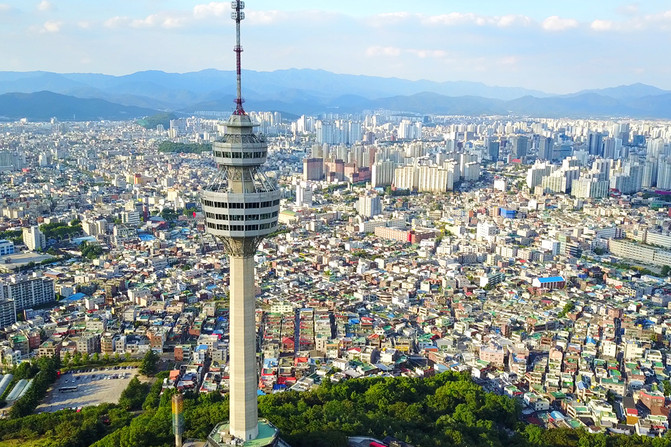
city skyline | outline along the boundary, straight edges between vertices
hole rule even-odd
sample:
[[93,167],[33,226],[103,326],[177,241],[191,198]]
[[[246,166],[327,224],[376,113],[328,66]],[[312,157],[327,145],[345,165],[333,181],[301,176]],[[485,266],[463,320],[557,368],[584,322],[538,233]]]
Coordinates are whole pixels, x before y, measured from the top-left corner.
[[[491,85],[524,87],[556,94],[640,82],[671,90],[671,64],[659,57],[671,32],[671,9],[660,0],[643,3],[595,1],[587,5],[573,1],[540,5],[527,1],[499,3],[486,1],[471,6],[458,2],[427,1],[409,8],[406,3],[373,1],[360,6],[351,1],[306,6],[303,2],[248,1],[245,37],[245,68],[262,71],[292,68],[321,69],[337,73],[445,81],[476,81]],[[146,1],[121,3],[72,1],[52,2],[46,0],[29,2],[7,1],[0,3],[1,49],[6,56],[2,69],[13,71],[98,72],[117,75],[152,69],[173,72],[188,72],[211,68],[231,70],[229,58],[231,31],[225,26],[230,16],[230,2],[208,2]]]

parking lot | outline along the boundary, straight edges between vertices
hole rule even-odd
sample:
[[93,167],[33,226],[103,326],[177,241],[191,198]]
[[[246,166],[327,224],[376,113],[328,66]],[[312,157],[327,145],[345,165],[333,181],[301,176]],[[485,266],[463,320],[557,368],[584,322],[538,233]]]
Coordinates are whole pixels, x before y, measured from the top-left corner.
[[37,412],[52,412],[67,408],[76,408],[104,403],[117,403],[122,392],[127,386],[130,381],[138,372],[138,368],[130,367],[111,366],[84,370],[74,370],[64,374],[56,381],[42,403],[37,408]]

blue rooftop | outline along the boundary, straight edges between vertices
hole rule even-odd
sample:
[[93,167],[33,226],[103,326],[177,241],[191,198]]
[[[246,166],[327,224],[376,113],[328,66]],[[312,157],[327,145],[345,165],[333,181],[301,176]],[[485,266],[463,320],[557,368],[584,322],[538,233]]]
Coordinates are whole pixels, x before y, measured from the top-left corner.
[[86,297],[86,294],[80,292],[75,294],[74,294],[64,299],[67,301],[74,301],[82,299]]
[[538,278],[539,282],[542,283],[561,282],[565,281],[564,280],[564,278],[560,276],[554,276],[552,277]]

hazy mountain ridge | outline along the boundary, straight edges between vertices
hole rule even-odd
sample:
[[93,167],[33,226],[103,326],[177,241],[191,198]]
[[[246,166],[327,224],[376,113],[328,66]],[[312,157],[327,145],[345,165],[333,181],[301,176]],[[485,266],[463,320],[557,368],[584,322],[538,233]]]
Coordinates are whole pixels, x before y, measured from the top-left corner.
[[[218,93],[233,92],[235,87],[235,72],[210,69],[180,74],[157,71],[144,71],[122,76],[83,73],[19,72],[0,72],[0,94],[17,92],[30,93],[46,90],[68,95],[86,94],[95,91],[109,95],[136,95],[155,98],[169,97],[169,92],[180,91],[189,92],[189,96],[173,102],[173,106],[186,106],[211,98]],[[426,91],[452,96],[472,95],[502,99],[513,99],[524,95],[549,96],[547,93],[514,87],[497,87],[475,82],[460,81],[454,82],[412,81],[395,78],[337,74],[321,70],[290,69],[270,72],[244,71],[243,86],[245,93],[249,93],[249,88],[259,95],[276,95],[280,91],[296,89],[305,91],[314,96],[333,99],[339,96],[351,94],[373,99],[401,95],[410,95]],[[191,103],[178,102],[189,99]]]
[[47,91],[32,93],[9,93],[0,95],[0,120],[17,120],[23,118],[27,118],[32,121],[47,121],[53,117],[63,120],[97,120],[101,119],[114,120],[126,120],[156,113],[153,109],[130,106],[125,106],[100,99],[86,99],[63,95]]
[[[610,117],[671,118],[671,92],[652,86],[641,84],[583,91],[568,95],[555,95],[513,87],[494,87],[472,82],[454,82],[410,81],[401,79],[337,74],[321,70],[292,69],[270,72],[244,71],[243,88],[247,110],[276,110],[298,115],[328,112],[357,113],[367,109],[383,109],[432,114],[507,114],[555,117]],[[74,114],[80,119],[120,119],[125,116],[134,117],[160,110],[187,113],[207,110],[232,111],[235,86],[235,72],[210,69],[185,74],[146,71],[120,76],[90,73],[0,72],[0,116],[9,119],[24,117],[33,120],[43,120],[55,116],[60,119],[71,119]],[[47,96],[45,90],[63,96]],[[107,103],[91,103],[83,100],[95,100]]]

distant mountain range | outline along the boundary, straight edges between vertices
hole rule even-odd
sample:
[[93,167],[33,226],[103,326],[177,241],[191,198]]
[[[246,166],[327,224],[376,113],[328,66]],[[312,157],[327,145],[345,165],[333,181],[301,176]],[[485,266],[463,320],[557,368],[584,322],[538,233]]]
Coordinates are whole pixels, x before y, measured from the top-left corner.
[[127,120],[156,113],[153,109],[131,106],[125,106],[100,99],[88,98],[84,99],[55,93],[47,91],[32,93],[7,93],[0,96],[0,120],[17,120],[23,118],[27,118],[32,121],[49,121],[53,116],[61,120],[84,121],[103,120]]
[[[270,72],[244,71],[243,90],[248,110],[273,110],[297,115],[327,112],[353,113],[380,108],[424,114],[507,114],[552,117],[608,117],[671,118],[671,92],[643,84],[583,91],[568,95],[553,95],[542,92],[512,87],[496,87],[474,82],[453,82],[411,81],[401,79],[337,74],[319,70],[292,69]],[[211,69],[183,74],[147,71],[121,76],[80,73],[63,74],[47,72],[0,72],[0,119],[27,118],[38,122],[54,117],[62,120],[128,119],[165,111],[188,114],[200,111],[232,111],[235,86],[235,72]]]

